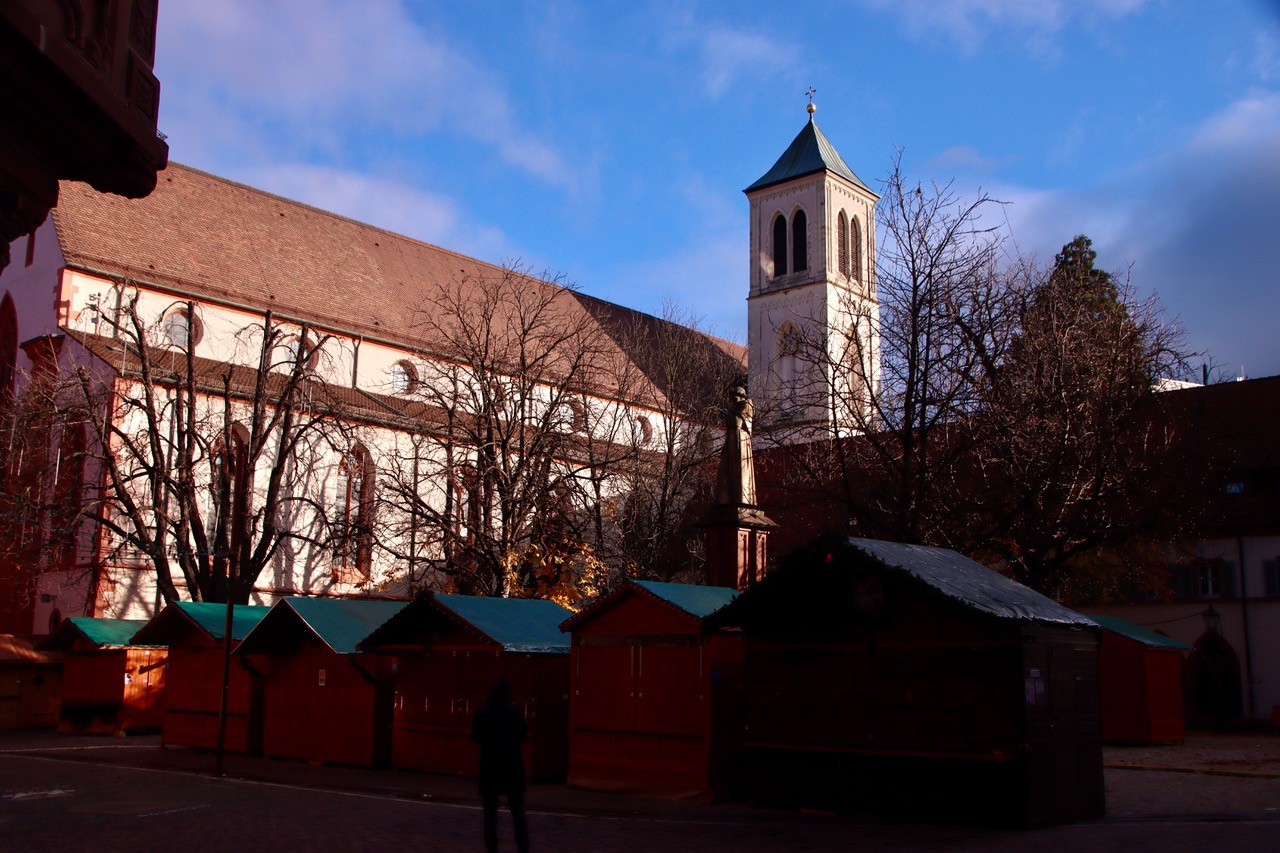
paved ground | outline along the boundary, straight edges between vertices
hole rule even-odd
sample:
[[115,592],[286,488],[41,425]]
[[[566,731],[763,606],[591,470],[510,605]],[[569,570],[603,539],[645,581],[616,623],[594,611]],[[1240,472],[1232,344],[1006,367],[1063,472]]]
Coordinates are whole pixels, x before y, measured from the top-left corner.
[[[479,817],[472,781],[416,773],[364,770],[229,756],[225,778],[211,778],[212,756],[191,750],[159,748],[157,738],[107,739],[22,733],[0,735],[0,850],[269,850],[480,849]],[[530,790],[531,827],[536,849],[561,851],[806,850],[867,849],[1008,850],[1121,849],[1201,850],[1216,846],[1237,851],[1278,849],[1280,834],[1280,737],[1191,737],[1185,746],[1106,750],[1108,814],[1104,820],[1023,832],[966,827],[918,826],[874,819],[766,810],[745,805],[677,802],[575,791],[560,785],[538,785]],[[504,840],[510,850],[509,825],[503,824]]]

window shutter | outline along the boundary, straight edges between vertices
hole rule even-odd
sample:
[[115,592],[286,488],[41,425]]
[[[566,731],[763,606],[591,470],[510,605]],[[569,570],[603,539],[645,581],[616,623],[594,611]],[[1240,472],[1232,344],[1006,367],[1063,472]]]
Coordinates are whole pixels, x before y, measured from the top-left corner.
[[1272,558],[1263,560],[1265,593],[1267,597],[1272,598],[1280,597],[1280,561],[1276,558]]
[[1234,561],[1224,560],[1220,562],[1220,595],[1224,598],[1231,598],[1238,596],[1238,580],[1237,576],[1238,570],[1237,565]]

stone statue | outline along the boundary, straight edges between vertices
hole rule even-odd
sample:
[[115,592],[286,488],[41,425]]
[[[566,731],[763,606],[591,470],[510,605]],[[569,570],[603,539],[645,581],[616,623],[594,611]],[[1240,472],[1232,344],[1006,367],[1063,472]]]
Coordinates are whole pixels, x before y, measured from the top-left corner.
[[753,407],[744,386],[739,385],[734,388],[726,413],[725,426],[726,430],[717,479],[716,501],[717,505],[734,507],[755,506],[757,497],[754,474],[752,443],[752,429]]

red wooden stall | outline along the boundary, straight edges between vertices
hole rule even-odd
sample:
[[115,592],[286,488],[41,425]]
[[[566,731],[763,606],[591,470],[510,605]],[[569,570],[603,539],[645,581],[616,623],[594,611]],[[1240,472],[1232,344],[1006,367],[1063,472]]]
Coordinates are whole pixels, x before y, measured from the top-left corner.
[[913,819],[1028,825],[1097,817],[1104,808],[1098,668],[1098,627],[1091,620],[949,549],[826,536],[798,551],[709,620],[714,626],[739,628],[747,635],[745,775],[756,802],[844,811],[877,811]]
[[358,651],[357,644],[404,607],[406,602],[289,597],[279,600],[242,641],[235,655],[249,658],[251,666],[265,679],[264,696],[263,753],[268,756],[367,766],[383,766],[390,760],[391,681],[387,674],[378,670],[378,659]]
[[1103,627],[1099,656],[1102,711],[1102,733],[1104,742],[1133,744],[1182,743],[1185,737],[1182,668],[1184,655],[1191,647],[1158,633],[1115,617],[1094,615],[1090,617]]
[[[224,643],[226,605],[221,603],[177,602],[166,607],[134,636],[135,643],[167,646],[169,650],[162,735],[162,744],[210,748],[216,748],[223,679]],[[263,684],[238,658],[231,660],[227,710],[225,748],[237,752],[261,753]],[[232,636],[233,649],[270,609],[265,606],[237,605],[233,611]]]
[[161,646],[141,646],[133,643],[133,637],[146,621],[74,617],[62,621],[54,631],[38,644],[41,650],[59,650],[64,652],[62,699],[58,728],[59,732],[107,734],[160,729],[163,719],[167,650]]
[[728,588],[631,580],[608,596],[565,622],[562,627],[572,634],[569,784],[584,788],[665,794],[722,796],[732,794],[739,779],[738,757],[741,738],[743,643],[741,634],[708,632],[704,619],[734,600],[737,591]]
[[473,716],[500,674],[508,679],[513,700],[524,709],[529,733],[524,745],[526,774],[534,782],[563,780],[566,769],[569,644],[559,625],[572,613],[552,601],[424,593],[361,644],[361,649],[378,654],[394,672],[395,686],[392,762],[395,767],[455,775],[474,776],[477,772],[478,751],[470,736]]
[[55,652],[36,650],[29,640],[8,634],[0,634],[0,731],[14,729],[53,727],[58,723],[61,690],[62,655]]

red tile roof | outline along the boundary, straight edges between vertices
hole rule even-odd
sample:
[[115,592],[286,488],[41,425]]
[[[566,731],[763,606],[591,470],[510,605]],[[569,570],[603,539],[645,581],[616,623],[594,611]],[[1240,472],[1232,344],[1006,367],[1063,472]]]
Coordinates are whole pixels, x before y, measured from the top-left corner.
[[[459,280],[481,281],[505,274],[500,267],[172,162],[160,176],[154,193],[136,201],[95,192],[84,184],[64,182],[53,222],[67,263],[204,297],[224,300],[333,329],[430,349],[434,341],[424,340],[417,314],[432,293]],[[551,283],[534,279],[537,285],[554,288],[565,296],[564,310],[601,325],[646,315],[575,294]],[[701,335],[729,358],[745,363],[745,348]]]

